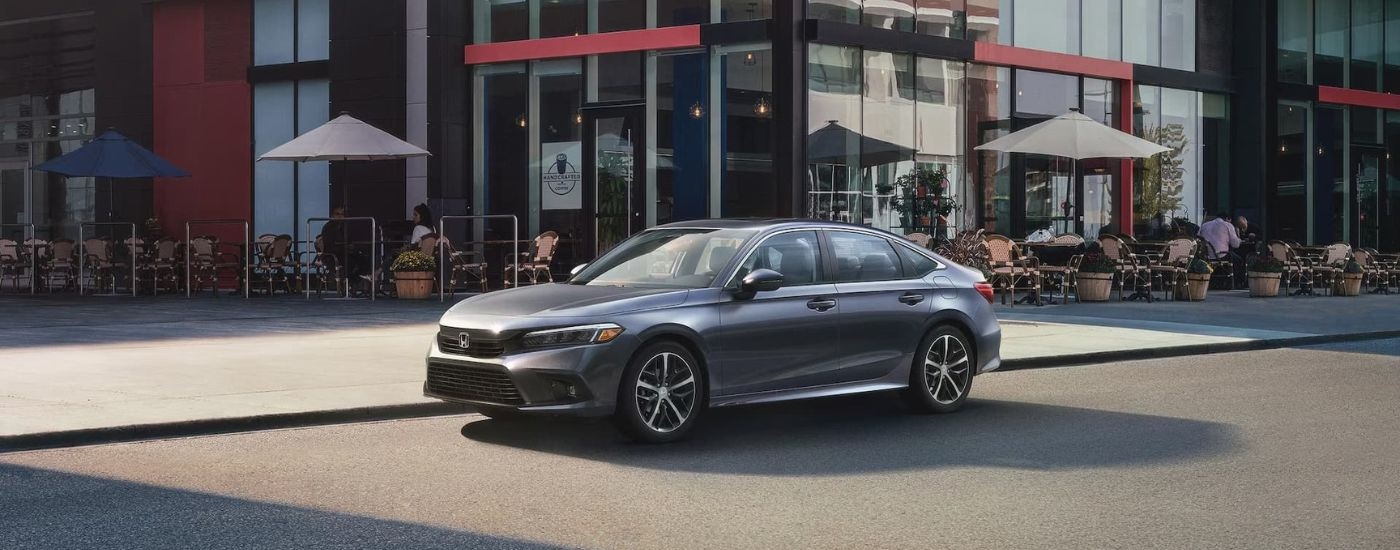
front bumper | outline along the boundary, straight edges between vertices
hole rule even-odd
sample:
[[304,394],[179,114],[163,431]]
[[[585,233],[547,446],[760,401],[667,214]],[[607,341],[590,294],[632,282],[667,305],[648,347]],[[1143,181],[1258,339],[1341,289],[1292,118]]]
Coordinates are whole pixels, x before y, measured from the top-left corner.
[[581,416],[605,416],[613,413],[620,377],[629,357],[630,342],[620,338],[609,343],[513,352],[492,358],[473,357],[443,352],[435,339],[426,361],[425,396],[451,402],[502,407],[527,412],[563,414]]

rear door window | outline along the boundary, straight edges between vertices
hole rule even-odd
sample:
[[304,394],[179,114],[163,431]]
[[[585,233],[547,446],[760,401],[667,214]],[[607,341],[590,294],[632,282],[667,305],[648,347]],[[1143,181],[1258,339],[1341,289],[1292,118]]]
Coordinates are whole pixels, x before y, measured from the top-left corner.
[[835,282],[852,282],[893,280],[902,278],[902,263],[894,248],[888,240],[878,236],[845,231],[830,231],[828,235],[837,269],[837,277]]
[[900,245],[896,245],[895,247],[903,261],[904,272],[905,278],[921,278],[938,268],[939,264],[934,260],[923,254],[916,251],[909,247]]

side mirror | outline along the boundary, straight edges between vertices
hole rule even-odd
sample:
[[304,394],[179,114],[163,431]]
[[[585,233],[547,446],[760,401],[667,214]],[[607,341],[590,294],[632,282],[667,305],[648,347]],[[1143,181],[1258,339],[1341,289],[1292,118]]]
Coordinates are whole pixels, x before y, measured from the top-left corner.
[[746,275],[741,282],[738,296],[744,300],[752,297],[759,292],[770,292],[780,289],[784,280],[783,275],[770,269],[758,269]]
[[586,268],[588,264],[580,264],[571,269],[570,274],[570,279],[576,276]]

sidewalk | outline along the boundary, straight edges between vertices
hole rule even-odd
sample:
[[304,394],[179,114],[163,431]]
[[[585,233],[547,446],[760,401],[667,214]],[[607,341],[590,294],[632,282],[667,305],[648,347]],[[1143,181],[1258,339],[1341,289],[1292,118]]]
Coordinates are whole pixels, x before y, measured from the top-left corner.
[[[0,305],[0,451],[17,436],[136,426],[243,419],[241,426],[256,426],[253,417],[289,422],[312,413],[324,423],[341,413],[372,417],[381,409],[397,414],[431,414],[465,410],[422,398],[423,357],[445,303],[398,301],[306,301],[299,298],[99,298],[3,296]],[[1160,354],[1201,353],[1242,344],[1265,344],[1318,335],[1332,337],[1400,329],[1400,296],[1249,299],[1242,293],[1212,293],[1207,302],[1073,304],[1060,306],[996,308],[1005,333],[1002,351],[1008,369],[1069,364]]]

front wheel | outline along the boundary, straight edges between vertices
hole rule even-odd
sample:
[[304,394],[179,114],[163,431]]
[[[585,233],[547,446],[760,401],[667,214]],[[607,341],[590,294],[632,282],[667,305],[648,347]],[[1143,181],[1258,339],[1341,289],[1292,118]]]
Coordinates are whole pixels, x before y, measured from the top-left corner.
[[705,378],[696,360],[686,348],[673,342],[660,342],[645,347],[632,359],[623,375],[618,394],[614,420],[623,433],[635,440],[648,443],[664,443],[682,439],[695,425],[706,404],[707,387]]
[[925,413],[950,413],[960,408],[967,399],[974,374],[975,358],[967,338],[961,331],[953,327],[943,326],[933,330],[925,337],[911,370],[910,383],[904,394],[904,400],[914,411]]

